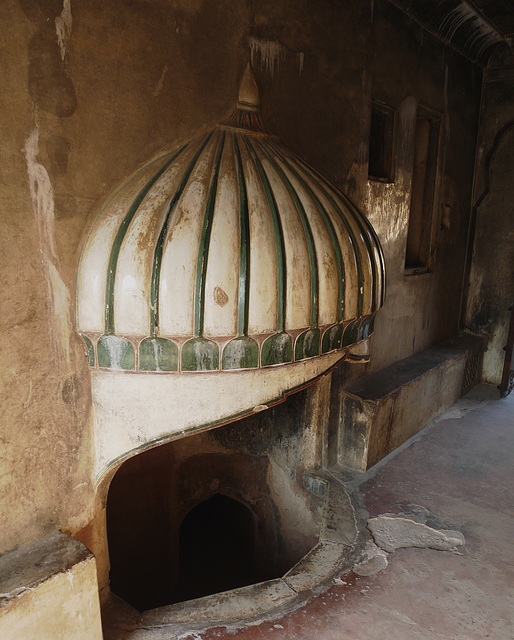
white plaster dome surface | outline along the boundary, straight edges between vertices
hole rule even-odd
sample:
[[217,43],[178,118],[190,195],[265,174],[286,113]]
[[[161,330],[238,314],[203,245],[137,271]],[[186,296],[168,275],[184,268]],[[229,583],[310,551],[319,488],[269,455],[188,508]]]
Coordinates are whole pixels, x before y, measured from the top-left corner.
[[204,371],[253,368],[290,363],[317,356],[358,342],[371,334],[374,314],[384,301],[384,264],[380,245],[370,224],[351,202],[323,177],[265,132],[258,111],[258,93],[252,74],[246,71],[237,108],[228,120],[173,152],[158,157],[135,173],[105,204],[88,235],[79,267],[77,318],[93,367],[154,372]]

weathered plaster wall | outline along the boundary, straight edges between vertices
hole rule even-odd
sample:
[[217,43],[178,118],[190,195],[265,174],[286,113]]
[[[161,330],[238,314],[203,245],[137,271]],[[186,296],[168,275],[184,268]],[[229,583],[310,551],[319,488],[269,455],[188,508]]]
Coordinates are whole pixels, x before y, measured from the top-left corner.
[[[389,279],[389,299],[377,322],[373,368],[382,367],[456,331],[468,200],[470,194],[480,75],[470,64],[442,46],[383,0],[364,2],[261,0],[210,2],[206,0],[117,0],[108,3],[49,0],[10,0],[0,5],[0,19],[5,27],[1,54],[1,166],[0,267],[1,271],[2,437],[0,552],[34,539],[56,526],[75,533],[99,513],[90,476],[92,462],[90,381],[84,350],[74,326],[75,277],[82,242],[94,216],[109,193],[149,157],[213,126],[231,111],[245,65],[251,53],[266,115],[283,142],[366,206],[385,248]],[[396,185],[368,185],[366,168],[370,102],[373,96],[399,109],[406,132],[415,100],[448,115],[446,160],[443,181],[452,197],[451,227],[438,235],[434,273],[406,279],[402,273],[412,141],[402,139],[399,179]],[[335,379],[335,388],[346,381],[346,368]],[[367,369],[357,364],[353,373]]]
[[[418,351],[454,333],[457,329],[459,308],[457,303],[460,294],[470,201],[481,83],[481,72],[449,50],[444,48],[386,2],[375,5],[375,18],[371,41],[374,45],[370,63],[370,92],[372,97],[398,109],[396,165],[395,184],[367,182],[362,174],[360,182],[365,193],[359,197],[382,242],[386,256],[387,278],[387,294],[386,303],[377,320],[375,337],[372,347],[374,370]],[[434,233],[432,266],[428,273],[408,276],[404,275],[406,236],[410,203],[416,105],[421,105],[441,115],[441,145],[434,203]],[[449,205],[449,228],[441,228],[441,205],[444,201]]]
[[1,306],[2,312],[0,337],[3,366],[0,380],[2,403],[1,431],[2,445],[0,488],[3,503],[0,512],[0,551],[35,538],[58,524],[72,528],[88,515],[90,447],[88,414],[90,403],[89,381],[80,342],[73,330],[74,271],[82,230],[82,216],[92,206],[93,198],[75,186],[81,184],[81,175],[70,166],[81,146],[68,130],[76,121],[77,97],[65,59],[61,58],[55,22],[63,8],[56,3],[28,3],[6,2],[0,8],[2,24],[8,26],[2,48],[2,116],[0,120],[2,178],[1,182],[2,206],[0,238]]
[[82,343],[74,331],[75,278],[82,240],[107,192],[155,152],[217,122],[232,106],[242,63],[246,62],[242,33],[247,31],[248,7],[235,1],[230,7],[216,3],[174,3],[120,2],[101,5],[95,3],[27,2],[2,2],[1,23],[9,26],[2,48],[3,87],[1,128],[2,160],[1,272],[2,276],[2,422],[3,454],[0,492],[2,496],[0,551],[32,539],[57,526],[74,531],[87,524],[94,510],[91,482],[90,380]]
[[502,47],[492,57],[485,75],[474,197],[474,242],[470,256],[471,267],[467,295],[467,326],[473,331],[487,335],[489,340],[483,363],[483,380],[498,386],[501,379],[510,317],[509,307],[514,304],[514,217],[513,213],[514,187],[512,168],[514,164],[514,57]]

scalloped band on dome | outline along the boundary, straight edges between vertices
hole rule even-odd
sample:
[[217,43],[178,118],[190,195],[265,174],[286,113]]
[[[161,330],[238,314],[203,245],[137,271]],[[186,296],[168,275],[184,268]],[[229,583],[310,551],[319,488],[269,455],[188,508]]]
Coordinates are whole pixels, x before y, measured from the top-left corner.
[[81,334],[86,346],[89,364],[93,368],[145,372],[161,372],[227,371],[262,368],[297,362],[349,347],[365,340],[371,336],[373,329],[374,314],[351,321],[331,326],[324,330],[310,329],[294,336],[286,332],[272,334],[259,342],[247,336],[240,336],[229,340],[197,338],[179,342],[171,339],[150,337],[139,340],[104,334],[100,336]]

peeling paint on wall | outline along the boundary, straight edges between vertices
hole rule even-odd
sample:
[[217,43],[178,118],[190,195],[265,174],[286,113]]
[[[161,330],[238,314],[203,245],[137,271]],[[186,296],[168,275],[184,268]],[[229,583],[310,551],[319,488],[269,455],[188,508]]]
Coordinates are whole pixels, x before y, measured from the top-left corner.
[[168,66],[164,66],[163,70],[159,79],[155,87],[153,94],[155,97],[159,96],[162,91],[166,74],[168,71]]
[[466,46],[475,51],[478,58],[491,46],[500,41],[501,37],[495,29],[484,20],[477,10],[470,6],[465,1],[461,1],[459,5],[452,10],[448,14],[441,24],[439,31],[443,37],[448,38],[451,42],[458,31],[465,26],[466,30],[471,33]]
[[56,32],[62,60],[64,60],[66,53],[66,43],[71,35],[72,25],[71,0],[63,0],[63,8],[61,14],[55,18]]
[[[404,245],[409,214],[411,187],[412,167],[417,108],[417,101],[415,97],[409,96],[403,100],[398,109],[398,127],[396,153],[396,166],[394,183],[385,183],[368,180],[364,207],[382,242],[392,251],[395,244],[399,247]],[[402,311],[403,316],[408,305],[407,301]],[[414,308],[408,314],[414,313]]]
[[250,51],[251,55],[251,64],[254,65],[254,61],[257,54],[260,56],[261,64],[261,68],[265,68],[268,73],[273,77],[276,69],[278,72],[280,65],[280,61],[285,58],[286,50],[281,44],[275,41],[264,41],[251,37],[249,40]]
[[297,52],[297,59],[299,71],[299,76],[301,76],[303,72],[304,66],[304,54],[303,52],[299,52],[298,54]]
[[47,171],[37,158],[39,150],[39,131],[37,125],[27,139],[24,148],[27,166],[30,194],[37,226],[40,251],[51,304],[51,314],[54,322],[50,326],[53,347],[57,356],[62,363],[69,363],[70,357],[69,353],[71,332],[70,313],[70,294],[59,272],[59,262],[56,251],[54,226],[55,218],[53,188]]
[[408,217],[408,203],[396,184],[386,184],[378,182],[369,181],[367,185],[366,202],[369,217],[380,233],[381,242],[386,243],[404,242]]

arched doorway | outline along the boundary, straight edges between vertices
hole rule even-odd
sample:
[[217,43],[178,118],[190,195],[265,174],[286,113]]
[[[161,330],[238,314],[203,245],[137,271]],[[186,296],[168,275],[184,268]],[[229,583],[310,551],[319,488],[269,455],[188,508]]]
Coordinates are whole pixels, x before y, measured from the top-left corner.
[[184,519],[180,528],[179,557],[180,570],[179,585],[179,600],[191,599],[247,585],[256,582],[255,569],[255,524],[253,515],[247,507],[238,501],[218,493],[193,508]]
[[[276,578],[288,571],[316,542],[315,537],[304,533],[314,522],[312,512],[298,502],[298,493],[279,472],[275,478],[267,452],[271,436],[256,422],[265,418],[259,418],[163,444],[126,460],[112,478],[106,504],[111,591],[138,610],[143,611]],[[241,440],[256,432],[264,441],[256,451],[248,452]],[[283,509],[292,500],[296,500],[294,510]]]

